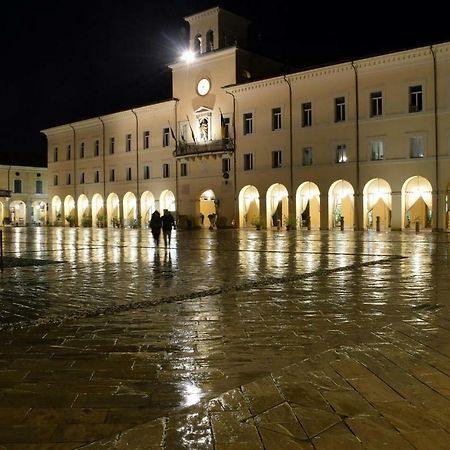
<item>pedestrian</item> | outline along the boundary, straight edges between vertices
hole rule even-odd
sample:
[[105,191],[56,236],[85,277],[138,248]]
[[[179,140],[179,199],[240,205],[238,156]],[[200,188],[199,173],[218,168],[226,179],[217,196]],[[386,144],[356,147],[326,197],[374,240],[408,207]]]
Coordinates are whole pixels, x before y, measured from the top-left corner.
[[156,246],[159,246],[159,242],[162,224],[162,222],[160,214],[158,210],[155,210],[152,214],[149,224]]
[[171,213],[166,209],[164,209],[164,212],[162,217],[161,218],[164,243],[165,247],[170,246],[171,238],[171,234],[172,228],[176,230],[176,226],[175,221]]

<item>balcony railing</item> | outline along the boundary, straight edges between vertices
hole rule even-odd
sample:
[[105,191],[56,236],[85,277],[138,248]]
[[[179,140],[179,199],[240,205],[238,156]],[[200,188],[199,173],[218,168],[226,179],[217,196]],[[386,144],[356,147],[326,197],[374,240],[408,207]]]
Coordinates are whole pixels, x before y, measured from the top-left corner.
[[234,151],[234,142],[230,137],[225,139],[217,140],[198,143],[193,143],[179,142],[174,153],[175,157],[192,156],[219,153],[230,152]]

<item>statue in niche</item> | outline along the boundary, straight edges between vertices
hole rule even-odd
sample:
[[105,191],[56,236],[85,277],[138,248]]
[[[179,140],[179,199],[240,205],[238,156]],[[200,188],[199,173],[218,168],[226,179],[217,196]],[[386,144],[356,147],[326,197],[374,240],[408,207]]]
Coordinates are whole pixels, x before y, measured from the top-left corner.
[[209,124],[207,118],[202,118],[199,123],[201,139],[206,142],[208,139],[208,132]]

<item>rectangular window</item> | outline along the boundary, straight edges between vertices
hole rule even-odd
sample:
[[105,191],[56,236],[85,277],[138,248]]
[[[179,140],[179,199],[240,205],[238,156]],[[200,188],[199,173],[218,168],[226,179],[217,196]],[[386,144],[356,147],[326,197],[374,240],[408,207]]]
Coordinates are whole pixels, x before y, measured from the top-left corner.
[[86,143],[82,142],[80,144],[80,159],[83,159],[85,156],[85,144]]
[[374,161],[383,160],[384,158],[384,145],[383,141],[371,141],[371,160]]
[[223,173],[228,172],[230,172],[231,168],[231,162],[230,158],[223,158],[222,161],[222,171]]
[[335,122],[339,122],[344,121],[346,120],[345,107],[345,97],[337,97],[339,98],[335,98]]
[[150,179],[150,167],[149,165],[145,165],[144,168],[144,179]]
[[302,165],[305,166],[311,166],[312,164],[312,147],[304,147],[302,151]]
[[126,152],[130,152],[131,150],[132,136],[131,134],[127,134],[126,137],[125,148]]
[[132,179],[132,171],[131,167],[127,167],[126,170],[126,181],[131,181]]
[[85,182],[85,174],[83,171],[80,176],[80,184],[84,184]]
[[95,140],[94,151],[94,156],[98,157],[100,153],[100,144],[99,140]]
[[145,149],[149,149],[150,147],[150,131],[147,130],[143,132],[143,148]]
[[345,144],[338,144],[336,148],[336,162],[339,163],[343,163],[347,162],[347,149]]
[[94,176],[94,183],[99,183],[100,181],[99,171],[97,171],[99,170],[95,171]]
[[302,103],[301,110],[302,108],[302,127],[308,127],[312,126],[312,103],[310,102],[305,102],[307,103]]
[[22,193],[22,181],[23,180],[18,179],[14,180],[14,193]]
[[410,137],[410,157],[413,158],[424,158],[424,138],[421,136]]
[[115,169],[110,169],[109,176],[109,180],[110,182],[114,182],[115,180]]
[[180,176],[184,177],[187,176],[188,168],[187,163],[181,163],[180,166]]
[[282,154],[281,150],[276,150],[278,151],[272,151],[272,168],[280,168],[282,165]]
[[277,107],[272,109],[272,131],[277,130],[282,128],[282,117],[281,108]]
[[169,178],[170,176],[170,165],[168,163],[164,163],[163,166],[163,178]]
[[244,170],[253,170],[253,154],[251,153],[247,153],[249,154],[244,154]]
[[243,116],[243,131],[244,135],[251,134],[253,133],[253,117],[252,113],[245,113]]
[[422,111],[423,107],[423,96],[422,87],[421,85],[417,85],[415,86],[410,86],[409,89],[409,112],[411,113],[418,112]]
[[55,163],[56,162],[58,161],[58,147],[55,147],[54,150],[54,155],[53,159]]
[[115,152],[115,138],[113,137],[110,138],[109,147],[109,152],[110,154],[114,154]]
[[69,145],[71,144],[67,145],[67,160],[71,160],[71,145]]
[[66,184],[69,185],[71,184],[71,175],[69,172],[66,177]]
[[223,132],[224,134],[223,138],[226,139],[230,138],[230,118],[228,117],[224,117],[223,122],[224,128]]
[[170,134],[169,128],[164,128],[163,131],[163,147],[165,147],[169,146],[170,141],[169,132]]
[[56,186],[58,185],[58,175],[54,175],[53,181],[53,185]]
[[370,95],[370,117],[382,116],[383,112],[383,101],[382,92],[378,91],[376,92],[372,92]]
[[42,194],[43,192],[43,184],[42,180],[36,180],[36,194]]

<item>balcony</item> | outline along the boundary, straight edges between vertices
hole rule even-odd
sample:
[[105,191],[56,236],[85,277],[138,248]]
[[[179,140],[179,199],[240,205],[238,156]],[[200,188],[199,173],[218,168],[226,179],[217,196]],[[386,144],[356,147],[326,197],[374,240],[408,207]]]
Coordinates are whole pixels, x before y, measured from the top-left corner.
[[174,152],[174,156],[179,157],[196,156],[200,156],[210,154],[226,153],[234,151],[234,141],[230,138],[204,142],[194,143],[179,142],[175,151]]

